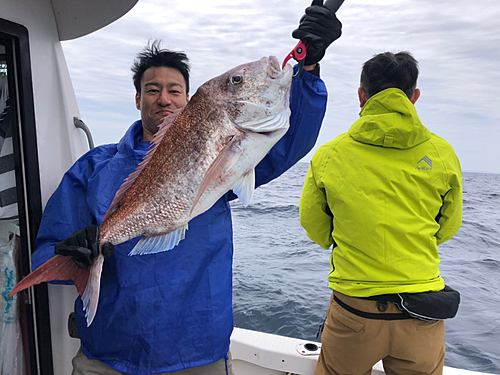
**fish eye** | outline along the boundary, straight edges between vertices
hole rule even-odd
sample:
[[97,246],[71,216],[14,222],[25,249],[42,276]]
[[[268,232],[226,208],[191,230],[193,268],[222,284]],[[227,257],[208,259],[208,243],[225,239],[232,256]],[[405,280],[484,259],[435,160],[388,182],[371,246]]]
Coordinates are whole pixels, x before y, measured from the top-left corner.
[[242,75],[236,75],[231,77],[231,82],[236,85],[239,84],[243,83],[244,80]]

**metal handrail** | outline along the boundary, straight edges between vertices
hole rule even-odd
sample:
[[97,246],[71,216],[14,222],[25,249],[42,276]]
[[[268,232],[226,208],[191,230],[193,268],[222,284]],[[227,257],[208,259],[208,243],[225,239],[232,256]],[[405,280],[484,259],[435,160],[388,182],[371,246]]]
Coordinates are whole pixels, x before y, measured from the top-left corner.
[[90,150],[92,150],[94,148],[94,144],[91,132],[87,125],[85,124],[83,120],[76,116],[74,116],[73,119],[75,127],[82,129],[85,133],[86,134],[89,145]]

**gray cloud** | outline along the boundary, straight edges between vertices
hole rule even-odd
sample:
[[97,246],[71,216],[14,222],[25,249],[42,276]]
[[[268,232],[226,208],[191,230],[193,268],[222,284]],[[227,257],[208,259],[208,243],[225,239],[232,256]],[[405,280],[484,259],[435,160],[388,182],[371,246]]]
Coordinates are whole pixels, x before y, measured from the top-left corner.
[[[500,55],[500,7],[488,0],[464,1],[422,0],[346,1],[337,14],[343,25],[343,36],[329,48],[321,67],[322,76],[329,90],[329,106],[318,145],[347,130],[360,113],[356,93],[362,63],[378,52],[408,50],[419,60],[421,72],[419,85],[423,93],[416,106],[422,120],[431,130],[449,141],[457,151],[464,170],[500,173],[500,148],[495,144],[500,137],[499,118],[496,101],[500,96],[500,73],[497,67]],[[88,36],[62,43],[83,117],[93,131],[97,143],[117,142],[131,122],[140,117],[135,107],[130,68],[135,55],[149,39],[162,38],[164,47],[187,52],[192,64],[191,95],[205,81],[237,65],[258,59],[263,56],[276,55],[281,62],[297,41],[290,37],[309,2],[294,0],[264,0],[246,1],[212,0],[183,2],[140,0],[138,4],[120,20]]]

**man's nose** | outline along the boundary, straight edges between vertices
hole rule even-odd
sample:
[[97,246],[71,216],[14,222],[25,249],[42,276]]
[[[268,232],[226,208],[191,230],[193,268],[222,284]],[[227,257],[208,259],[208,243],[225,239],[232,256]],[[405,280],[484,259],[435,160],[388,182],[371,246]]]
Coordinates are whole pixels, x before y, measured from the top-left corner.
[[166,91],[162,91],[159,98],[159,104],[163,106],[167,106],[167,105],[171,104],[171,98],[168,92],[165,90]]

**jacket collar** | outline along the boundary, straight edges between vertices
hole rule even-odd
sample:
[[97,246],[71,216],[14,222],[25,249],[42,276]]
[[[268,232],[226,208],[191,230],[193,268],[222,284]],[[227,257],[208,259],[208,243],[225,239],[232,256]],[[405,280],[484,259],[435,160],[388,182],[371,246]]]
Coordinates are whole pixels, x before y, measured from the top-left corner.
[[142,122],[141,120],[137,120],[131,125],[118,144],[118,150],[120,154],[131,155],[135,155],[139,154],[143,157],[150,147],[150,142],[142,142],[143,135]]

